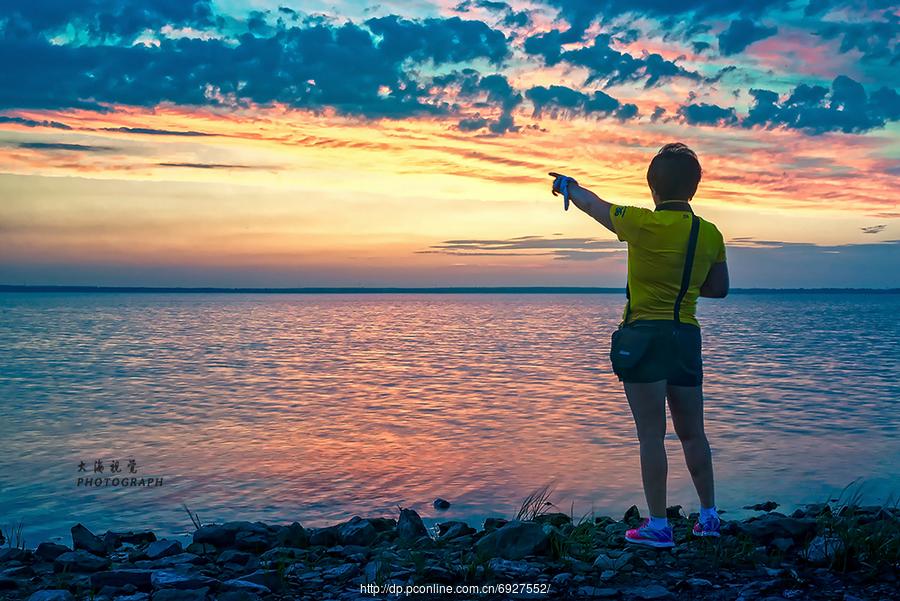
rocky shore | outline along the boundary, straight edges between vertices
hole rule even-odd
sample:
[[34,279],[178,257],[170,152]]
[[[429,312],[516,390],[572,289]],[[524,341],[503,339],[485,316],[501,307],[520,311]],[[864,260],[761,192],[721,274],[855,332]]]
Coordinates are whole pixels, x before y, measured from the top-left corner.
[[33,549],[18,548],[9,541],[0,552],[0,599],[38,601],[245,601],[311,599],[346,601],[405,598],[434,599],[667,599],[765,601],[814,599],[850,601],[900,599],[900,510],[895,508],[821,505],[806,506],[785,516],[771,503],[759,506],[761,514],[738,521],[724,521],[722,539],[694,539],[689,531],[696,516],[686,516],[678,506],[669,509],[677,544],[674,549],[659,550],[626,546],[622,534],[641,520],[634,506],[620,519],[591,516],[576,520],[562,513],[541,513],[525,520],[487,519],[479,531],[462,522],[448,521],[429,531],[415,511],[402,508],[396,518],[359,518],[321,528],[251,522],[199,525],[189,544],[159,538],[151,531],[93,533],[80,524],[72,527],[72,546],[44,542]]

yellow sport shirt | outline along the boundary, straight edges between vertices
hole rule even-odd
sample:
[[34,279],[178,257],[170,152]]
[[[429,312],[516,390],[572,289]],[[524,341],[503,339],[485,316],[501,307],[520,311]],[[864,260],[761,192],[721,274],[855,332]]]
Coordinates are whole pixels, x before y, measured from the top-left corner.
[[[674,315],[674,305],[680,289],[692,219],[691,210],[653,210],[629,206],[613,205],[610,209],[610,217],[619,241],[628,242],[628,284],[631,300],[629,323],[639,319],[672,320]],[[697,297],[712,264],[726,260],[724,240],[715,225],[701,218],[695,255],[689,286],[680,308],[680,321],[700,326],[695,316]]]

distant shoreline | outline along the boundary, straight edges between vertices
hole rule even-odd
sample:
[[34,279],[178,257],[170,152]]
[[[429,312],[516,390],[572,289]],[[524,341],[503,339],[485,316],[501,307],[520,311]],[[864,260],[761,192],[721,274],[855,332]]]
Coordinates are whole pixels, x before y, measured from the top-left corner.
[[[183,294],[213,293],[220,294],[623,294],[625,288],[615,287],[492,286],[482,287],[470,286],[448,287],[293,287],[289,288],[219,287],[179,287],[52,285],[0,285],[0,292],[38,293],[42,292],[75,293],[150,293]],[[830,293],[853,294],[900,294],[900,288],[733,288],[731,294],[811,294]]]

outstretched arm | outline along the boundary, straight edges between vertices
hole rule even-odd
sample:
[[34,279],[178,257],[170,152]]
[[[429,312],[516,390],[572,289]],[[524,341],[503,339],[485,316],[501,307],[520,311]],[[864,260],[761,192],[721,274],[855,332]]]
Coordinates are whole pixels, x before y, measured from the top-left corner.
[[610,211],[611,203],[607,202],[591,191],[578,185],[577,183],[572,183],[569,188],[571,201],[580,209],[592,217],[609,230],[615,232],[610,215]]
[[611,231],[615,232],[610,215],[611,204],[587,189],[582,187],[573,179],[551,171],[549,175],[555,178],[552,188],[554,195],[562,193],[561,186],[567,186],[569,198],[577,207],[588,214]]

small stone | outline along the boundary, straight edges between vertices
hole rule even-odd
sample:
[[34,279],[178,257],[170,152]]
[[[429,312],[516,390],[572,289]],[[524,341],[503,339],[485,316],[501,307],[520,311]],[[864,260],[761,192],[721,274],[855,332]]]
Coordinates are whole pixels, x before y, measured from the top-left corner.
[[706,588],[710,588],[712,585],[711,581],[702,578],[694,577],[695,578],[690,578],[684,581],[686,585],[690,588],[695,589]]
[[103,571],[92,574],[90,581],[93,589],[99,589],[105,586],[116,588],[122,588],[129,585],[139,590],[149,590],[151,586],[151,572],[147,570],[133,569],[122,569],[118,570]]
[[819,535],[810,542],[806,552],[806,557],[809,562],[815,564],[826,564],[831,562],[835,556],[843,551],[843,543],[838,537],[826,537]]
[[610,598],[618,596],[620,590],[613,588],[604,588],[589,586],[581,586],[576,591],[576,596],[586,598]]
[[217,584],[217,580],[208,576],[195,572],[188,572],[177,570],[167,570],[156,570],[152,572],[150,577],[153,588],[157,589],[170,588],[183,590],[196,589],[213,586]]
[[150,597],[148,593],[144,592],[136,592],[131,594],[125,595],[119,595],[115,597],[114,601],[150,601]]
[[152,531],[124,532],[118,532],[108,531],[103,535],[103,540],[108,549],[114,549],[119,547],[124,544],[139,545],[151,543],[157,540],[155,535]]
[[34,552],[35,557],[44,561],[54,561],[60,554],[70,551],[70,549],[63,545],[50,542],[41,542]]
[[558,588],[566,588],[573,578],[573,574],[567,572],[563,572],[558,574],[551,579],[551,583]]
[[94,572],[106,569],[111,563],[109,559],[95,555],[85,550],[78,550],[64,553],[58,556],[54,561],[54,572]]
[[439,497],[434,500],[433,505],[435,509],[440,510],[444,510],[449,509],[451,505],[449,501]]
[[247,566],[255,557],[249,553],[231,549],[222,552],[216,560],[216,563],[221,565],[230,564],[234,564],[240,566]]
[[97,555],[105,555],[107,552],[107,547],[103,540],[91,532],[86,527],[79,523],[71,528],[71,533],[73,541],[73,550],[85,550]]
[[675,596],[671,592],[661,585],[653,584],[644,586],[629,588],[627,592],[640,599],[648,600],[669,598]]
[[177,589],[161,589],[153,593],[153,601],[206,601],[208,590],[206,587],[200,589],[181,590]]
[[346,563],[321,572],[321,576],[327,580],[346,580],[356,576],[359,570],[355,564]]
[[75,601],[75,597],[68,590],[58,589],[44,589],[36,592],[29,596],[27,601]]
[[180,542],[176,540],[159,540],[149,544],[145,551],[147,558],[151,560],[154,560],[179,554],[184,551]]
[[782,552],[786,552],[794,545],[794,541],[789,538],[780,537],[772,540],[770,544],[777,549]]
[[609,580],[615,577],[616,573],[614,570],[605,570],[601,572],[600,577],[603,580]]
[[773,501],[767,501],[763,503],[759,503],[752,505],[745,506],[742,508],[746,509],[758,511],[770,512],[777,508],[779,504]]
[[241,579],[231,579],[222,583],[222,586],[225,590],[241,592],[248,592],[263,595],[271,593],[271,591],[267,586]]
[[257,594],[253,592],[242,590],[235,591],[230,591],[221,593],[216,596],[216,601],[261,601],[261,597]]
[[636,525],[640,522],[641,518],[639,510],[636,505],[632,505],[625,513],[622,521],[630,525]]
[[532,579],[540,573],[540,568],[521,560],[515,561],[498,558],[492,558],[487,566],[496,574],[509,578],[524,579]]
[[217,549],[214,545],[206,543],[199,543],[193,542],[186,547],[186,552],[194,554],[200,556],[207,555],[215,553]]
[[428,536],[428,531],[420,517],[413,509],[401,509],[396,529],[398,537],[402,540],[409,541],[413,541],[418,539],[423,536]]

